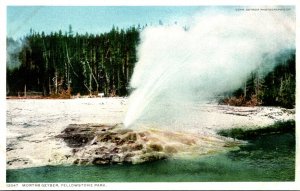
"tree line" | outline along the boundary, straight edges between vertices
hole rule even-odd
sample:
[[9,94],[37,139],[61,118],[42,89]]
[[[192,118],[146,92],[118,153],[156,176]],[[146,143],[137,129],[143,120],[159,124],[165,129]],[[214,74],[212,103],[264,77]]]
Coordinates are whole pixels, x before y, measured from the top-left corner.
[[[16,95],[27,91],[38,92],[44,96],[55,95],[88,94],[91,95],[102,92],[105,96],[123,96],[128,95],[128,84],[134,68],[134,64],[137,60],[136,53],[136,47],[139,42],[139,28],[135,27],[131,27],[125,30],[114,27],[109,32],[95,35],[86,33],[85,35],[74,34],[70,25],[69,31],[63,34],[62,31],[56,32],[50,34],[30,32],[22,41],[21,50],[15,52],[11,52],[7,61],[13,63],[19,60],[20,64],[18,67],[8,67],[12,64],[7,62],[7,95]],[[7,37],[7,44],[17,44],[13,39]]]
[[255,106],[259,105],[270,106],[279,106],[287,108],[294,108],[296,95],[295,93],[296,89],[296,71],[295,50],[288,50],[281,53],[272,61],[275,62],[275,66],[271,72],[264,74],[262,68],[258,68],[249,75],[248,79],[244,83],[243,87],[238,89],[231,93],[224,99],[219,102],[223,103],[238,106]]
[[[46,35],[44,32],[39,33],[31,32],[23,38],[22,43],[11,38],[7,38],[7,50],[8,54],[7,65],[7,95],[12,96],[20,95],[25,92],[37,92],[43,96],[69,96],[78,94],[85,95],[93,95],[101,93],[105,96],[125,96],[129,94],[129,83],[137,58],[137,53],[136,48],[140,40],[140,33],[142,29],[139,27],[131,27],[125,30],[114,27],[107,33],[97,34],[73,34],[71,25],[68,32],[62,33],[62,31],[54,32]],[[278,55],[272,62],[276,62],[276,67],[266,74],[262,72],[262,67],[252,72],[242,87],[232,92],[226,93],[225,98],[220,100],[220,103],[239,106],[270,105],[291,108],[295,107],[295,89],[296,85],[295,56],[295,50],[289,50]]]

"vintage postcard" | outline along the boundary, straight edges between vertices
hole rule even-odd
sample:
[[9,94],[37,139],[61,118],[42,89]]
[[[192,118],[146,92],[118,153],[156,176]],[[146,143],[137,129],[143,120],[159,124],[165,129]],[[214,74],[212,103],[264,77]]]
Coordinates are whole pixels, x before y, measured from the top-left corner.
[[92,189],[109,190],[152,189],[156,190],[263,189],[296,189],[298,177],[297,168],[296,97],[296,7],[296,3],[243,3],[231,2],[219,4],[211,4],[203,1],[164,3],[160,2],[144,3],[118,1],[109,3],[93,2],[31,2],[9,1],[1,5],[3,26],[7,29],[1,35],[1,57],[4,80],[1,91],[3,98],[1,144],[1,189],[20,190],[77,190]]

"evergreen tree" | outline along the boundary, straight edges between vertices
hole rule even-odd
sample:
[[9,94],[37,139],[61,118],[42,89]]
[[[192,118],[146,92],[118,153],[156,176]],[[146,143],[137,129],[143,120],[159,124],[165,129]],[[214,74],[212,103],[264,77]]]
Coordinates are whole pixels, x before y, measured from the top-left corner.
[[[120,30],[114,26],[110,32],[96,35],[86,33],[85,35],[74,34],[71,24],[68,31],[64,35],[61,30],[47,35],[43,32],[40,34],[31,30],[30,34],[24,37],[24,41],[26,41],[17,54],[10,53],[10,56],[15,58],[20,61],[20,65],[15,68],[7,67],[7,85],[9,89],[8,95],[18,95],[18,92],[23,92],[25,86],[30,91],[42,92],[44,96],[69,93],[76,94],[96,94],[100,92],[104,92],[106,96],[121,96],[128,95],[127,88],[136,60],[136,47],[139,41],[139,30],[133,26],[126,30]],[[9,59],[7,65],[13,64]],[[13,43],[13,39],[6,40]]]

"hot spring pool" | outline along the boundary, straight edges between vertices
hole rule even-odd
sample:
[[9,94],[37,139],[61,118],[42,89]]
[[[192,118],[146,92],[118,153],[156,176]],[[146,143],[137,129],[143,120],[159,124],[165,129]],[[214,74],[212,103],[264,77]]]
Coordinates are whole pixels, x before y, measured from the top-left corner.
[[295,177],[295,133],[282,133],[280,134],[271,134],[260,137],[255,140],[249,142],[249,144],[241,146],[239,150],[232,151],[215,155],[200,157],[196,159],[171,159],[135,165],[124,164],[120,165],[92,166],[47,166],[14,170],[7,170],[6,178],[8,182],[189,182],[222,181],[294,181]]

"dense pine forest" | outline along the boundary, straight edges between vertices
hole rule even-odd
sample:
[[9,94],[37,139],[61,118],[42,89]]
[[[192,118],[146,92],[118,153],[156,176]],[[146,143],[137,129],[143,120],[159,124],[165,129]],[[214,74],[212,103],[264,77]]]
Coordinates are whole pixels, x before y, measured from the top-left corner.
[[[127,88],[136,60],[136,47],[139,41],[139,29],[134,27],[124,30],[113,27],[110,32],[96,35],[86,33],[85,35],[73,34],[71,25],[68,32],[64,33],[61,31],[49,34],[32,32],[19,42],[8,37],[7,44],[9,48],[17,51],[10,50],[7,66],[7,91],[8,95],[18,95],[32,92],[46,96],[52,95],[61,97],[79,94],[84,95],[95,95],[101,92],[106,96],[124,96],[128,94]],[[20,43],[21,48],[16,47]]]
[[[69,31],[64,33],[62,31],[46,34],[44,32],[36,33],[32,31],[21,40],[17,41],[11,38],[7,38],[7,50],[8,54],[7,65],[7,96],[23,96],[27,91],[27,95],[32,94],[55,97],[69,97],[72,95],[96,95],[101,92],[104,96],[125,96],[129,94],[129,83],[137,57],[137,53],[136,49],[140,40],[139,35],[142,30],[140,27],[131,27],[125,30],[113,27],[110,32],[99,34],[73,34],[72,27],[69,25]],[[267,105],[278,106],[289,108],[295,107],[295,80],[296,76],[295,67],[295,49],[281,54],[274,60],[276,67],[270,72],[266,74],[262,73],[260,68],[252,72],[248,79],[241,88],[233,92],[227,92],[226,97],[219,102],[231,105],[242,106]]]

